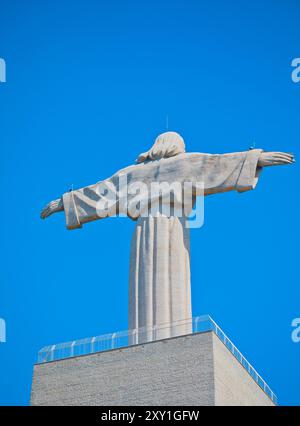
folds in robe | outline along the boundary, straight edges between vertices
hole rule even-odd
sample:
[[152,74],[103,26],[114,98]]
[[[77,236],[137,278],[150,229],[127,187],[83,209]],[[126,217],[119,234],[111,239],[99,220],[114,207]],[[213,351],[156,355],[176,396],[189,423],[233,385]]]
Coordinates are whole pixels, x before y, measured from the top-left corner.
[[192,332],[192,314],[190,276],[190,231],[185,222],[186,218],[156,216],[146,218],[140,217],[137,222],[131,243],[129,287],[129,329],[134,331],[129,343],[134,344],[188,334]]
[[[172,191],[172,203],[181,207],[183,202],[180,186],[176,187],[175,182],[182,185],[186,182],[191,183],[194,196],[198,194],[200,186],[204,188],[204,195],[208,195],[233,190],[243,192],[255,188],[259,175],[258,161],[261,150],[256,149],[250,151],[226,154],[183,153],[176,156],[130,166],[119,171],[111,177],[105,180],[84,188],[63,194],[64,209],[66,217],[66,224],[68,229],[80,228],[84,223],[110,216],[123,215],[136,219],[141,215],[142,208],[137,209],[136,205],[148,207],[150,203],[156,203],[162,194],[154,194],[150,187],[155,182],[168,182]],[[170,200],[170,193],[164,193],[163,197]]]

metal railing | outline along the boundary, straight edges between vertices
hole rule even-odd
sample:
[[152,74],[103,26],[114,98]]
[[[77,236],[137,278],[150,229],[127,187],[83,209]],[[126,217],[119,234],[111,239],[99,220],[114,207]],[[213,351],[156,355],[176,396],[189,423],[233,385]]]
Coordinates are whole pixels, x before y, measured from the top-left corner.
[[38,353],[38,364],[101,352],[163,339],[183,335],[213,331],[216,335],[261,388],[276,405],[278,399],[272,390],[231,341],[209,315],[204,315],[185,320],[162,324],[151,327],[145,327],[133,330],[122,331],[73,341],[49,346],[42,348]]

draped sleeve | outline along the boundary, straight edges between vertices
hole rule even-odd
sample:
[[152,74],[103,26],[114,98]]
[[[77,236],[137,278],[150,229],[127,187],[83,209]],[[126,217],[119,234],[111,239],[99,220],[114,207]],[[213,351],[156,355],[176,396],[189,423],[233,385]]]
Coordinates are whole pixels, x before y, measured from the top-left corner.
[[126,215],[127,211],[126,203],[121,201],[126,197],[127,190],[125,185],[122,189],[122,177],[120,180],[120,174],[118,173],[110,178],[92,185],[76,190],[68,192],[63,195],[63,201],[66,220],[66,227],[70,230],[81,228],[83,224],[110,216],[121,215]]
[[192,175],[195,176],[196,180],[204,184],[204,191],[205,195],[224,192],[234,190],[242,192],[254,189],[258,181],[260,170],[258,163],[259,157],[262,150],[256,149],[243,152],[224,154],[206,154],[196,153],[190,154],[190,161],[192,169]]

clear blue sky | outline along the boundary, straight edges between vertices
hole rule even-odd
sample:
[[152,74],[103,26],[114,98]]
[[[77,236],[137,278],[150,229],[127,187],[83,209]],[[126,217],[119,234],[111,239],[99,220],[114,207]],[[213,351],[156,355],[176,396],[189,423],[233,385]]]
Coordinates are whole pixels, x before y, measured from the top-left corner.
[[[68,190],[93,183],[132,163],[138,154],[148,148],[157,134],[164,131],[167,113],[170,128],[183,134],[188,151],[219,153],[247,150],[255,138],[256,146],[269,150],[292,151],[299,158],[300,129],[299,125],[300,85],[291,81],[291,60],[300,56],[299,30],[300,8],[298,0],[213,1],[124,1],[47,1],[0,0],[0,56],[7,62],[7,83],[0,85],[1,178],[0,315],[7,323],[7,344],[0,344],[0,404],[28,404],[33,367],[38,350],[45,345],[126,329],[129,247],[134,223],[125,218],[115,218],[89,224],[79,231],[66,231],[63,213],[42,222],[38,216],[43,205]],[[300,345],[291,341],[291,320],[300,316],[299,261],[299,169],[296,165],[265,170],[255,191],[243,194],[229,193],[205,198],[205,227],[191,231],[193,315],[208,313],[220,325],[278,395],[280,404],[300,404]]]

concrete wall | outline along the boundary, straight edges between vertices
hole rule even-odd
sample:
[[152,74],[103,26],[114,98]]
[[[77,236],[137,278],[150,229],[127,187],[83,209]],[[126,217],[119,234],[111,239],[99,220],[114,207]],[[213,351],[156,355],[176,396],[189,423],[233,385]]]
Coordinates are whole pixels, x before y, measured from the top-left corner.
[[188,335],[130,347],[95,354],[35,365],[31,399],[32,405],[167,405],[181,406],[186,405],[273,405],[269,399],[233,356],[212,332]]
[[220,340],[217,336],[213,334],[214,371],[215,383],[215,405],[222,405],[228,406],[232,405],[247,406],[270,406],[274,405],[270,399],[251,377],[248,373]]

